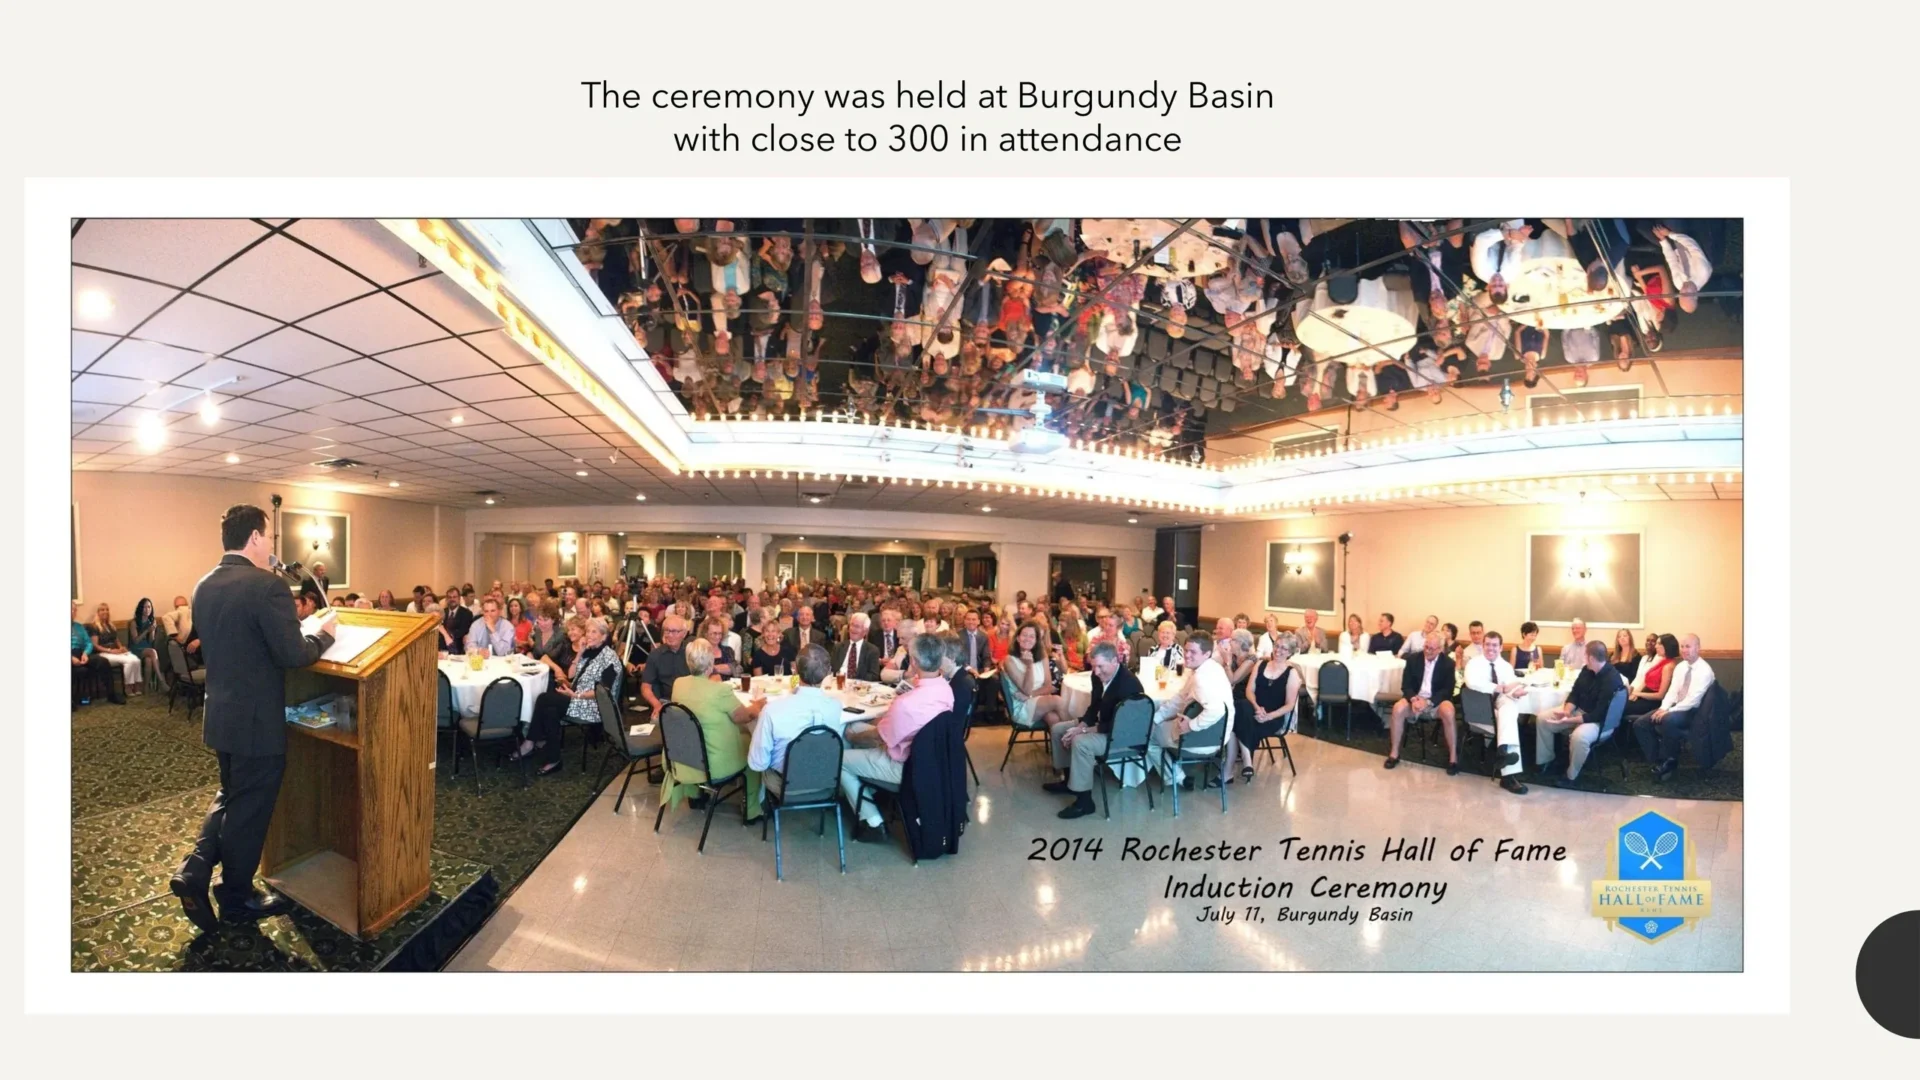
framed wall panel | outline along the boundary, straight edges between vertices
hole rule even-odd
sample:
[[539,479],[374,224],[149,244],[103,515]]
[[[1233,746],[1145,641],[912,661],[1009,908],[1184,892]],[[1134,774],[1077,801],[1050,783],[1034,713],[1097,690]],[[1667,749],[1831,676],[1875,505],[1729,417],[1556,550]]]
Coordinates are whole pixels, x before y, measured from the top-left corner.
[[1577,617],[1592,627],[1642,627],[1643,595],[1642,555],[1644,536],[1640,531],[1596,531],[1531,532],[1528,536],[1527,581],[1527,618],[1544,626],[1568,626]]
[[352,588],[351,559],[351,516],[341,511],[322,509],[284,508],[280,517],[279,557],[286,563],[299,563],[311,571],[316,564],[325,565],[330,591]]
[[1336,615],[1336,541],[1324,538],[1288,538],[1268,541],[1266,556],[1266,609],[1278,611],[1304,611],[1310,608],[1328,616]]

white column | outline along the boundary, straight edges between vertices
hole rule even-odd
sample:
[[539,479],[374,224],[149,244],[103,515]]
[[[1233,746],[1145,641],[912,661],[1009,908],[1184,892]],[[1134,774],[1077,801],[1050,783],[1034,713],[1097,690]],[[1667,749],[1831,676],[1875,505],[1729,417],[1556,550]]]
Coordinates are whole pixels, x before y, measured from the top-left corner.
[[749,587],[758,590],[769,575],[766,560],[770,535],[762,532],[748,532],[738,536],[744,552],[742,574],[747,580]]
[[988,544],[994,555],[996,563],[996,599],[1003,607],[1009,603],[1015,590],[1011,586],[1008,579],[1003,542],[993,542]]

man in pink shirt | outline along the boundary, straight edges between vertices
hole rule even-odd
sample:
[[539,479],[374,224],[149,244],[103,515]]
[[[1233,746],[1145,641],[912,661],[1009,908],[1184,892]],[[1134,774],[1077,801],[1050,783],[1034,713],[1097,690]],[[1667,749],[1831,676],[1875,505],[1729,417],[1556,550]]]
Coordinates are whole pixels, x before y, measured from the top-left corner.
[[858,798],[861,779],[871,779],[899,785],[914,736],[938,715],[954,708],[951,685],[939,675],[945,651],[939,635],[928,633],[914,636],[906,646],[912,662],[907,677],[913,687],[899,694],[875,727],[849,725],[844,735],[849,746],[843,756],[840,783],[847,802],[870,828],[855,831],[855,839],[864,842],[883,842],[886,838],[883,815],[870,800],[862,806]]

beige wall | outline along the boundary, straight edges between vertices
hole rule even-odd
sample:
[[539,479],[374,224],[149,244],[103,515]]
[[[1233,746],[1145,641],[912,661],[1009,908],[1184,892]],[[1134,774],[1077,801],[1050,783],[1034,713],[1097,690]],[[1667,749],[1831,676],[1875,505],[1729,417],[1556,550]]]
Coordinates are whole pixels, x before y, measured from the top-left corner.
[[119,619],[130,616],[139,598],[148,596],[164,611],[175,594],[190,594],[194,585],[221,557],[218,520],[230,505],[249,502],[270,510],[270,494],[280,493],[286,506],[336,510],[351,515],[351,589],[371,595],[386,587],[404,598],[417,583],[442,587],[458,578],[464,563],[464,510],[340,493],[282,483],[271,484],[222,479],[81,471],[72,474],[73,498],[79,505],[82,592],[89,606],[105,600]]
[[[1200,606],[1205,618],[1245,611],[1258,621],[1264,613],[1267,540],[1285,538],[1331,538],[1351,530],[1348,611],[1363,614],[1370,632],[1380,611],[1392,611],[1403,633],[1431,613],[1462,627],[1477,618],[1511,638],[1525,617],[1528,533],[1569,529],[1643,531],[1644,625],[1657,632],[1700,633],[1705,649],[1742,649],[1742,502],[1736,501],[1606,503],[1580,507],[1538,506],[1415,511],[1222,524],[1202,535]],[[1549,628],[1541,638],[1549,644],[1567,641],[1565,628]],[[1297,623],[1297,614],[1281,612],[1283,624]]]

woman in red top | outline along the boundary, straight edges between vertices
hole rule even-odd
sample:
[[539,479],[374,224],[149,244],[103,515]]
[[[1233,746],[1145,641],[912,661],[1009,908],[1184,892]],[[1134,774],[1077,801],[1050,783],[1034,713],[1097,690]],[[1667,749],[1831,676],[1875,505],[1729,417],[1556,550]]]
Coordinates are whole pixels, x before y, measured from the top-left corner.
[[1658,653],[1647,658],[1646,665],[1631,687],[1623,719],[1651,713],[1658,708],[1666,692],[1666,683],[1672,668],[1679,658],[1679,646],[1677,638],[1671,634],[1661,634],[1658,639]]
[[533,626],[531,619],[527,617],[524,601],[518,595],[508,598],[506,609],[507,618],[514,629],[516,648],[526,649],[530,643],[530,637]]
[[991,608],[983,608],[980,614],[982,627],[987,636],[989,652],[996,669],[1005,663],[1010,647],[1010,640]]

